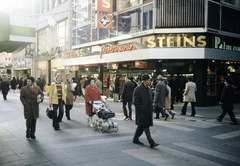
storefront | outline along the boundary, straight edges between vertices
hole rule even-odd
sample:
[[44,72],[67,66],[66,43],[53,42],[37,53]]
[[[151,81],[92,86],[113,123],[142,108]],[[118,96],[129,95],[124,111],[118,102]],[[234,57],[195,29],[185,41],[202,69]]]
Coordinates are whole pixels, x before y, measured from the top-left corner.
[[197,85],[198,89],[196,93],[198,106],[214,105],[217,104],[222,90],[224,77],[229,76],[233,77],[236,93],[236,95],[240,95],[240,66],[240,50],[239,39],[205,33],[202,34],[161,34],[138,37],[129,40],[109,42],[99,46],[94,46],[76,49],[64,54],[62,62],[64,66],[79,66],[79,75],[81,72],[86,73],[86,68],[92,67],[90,75],[93,73],[98,74],[103,81],[105,87],[108,88],[114,74],[118,73],[121,76],[119,80],[124,80],[125,75],[132,75],[138,82],[141,74],[148,73],[154,78],[159,74],[166,76],[170,79],[172,74],[178,78],[182,91],[184,88],[187,77],[192,76]]

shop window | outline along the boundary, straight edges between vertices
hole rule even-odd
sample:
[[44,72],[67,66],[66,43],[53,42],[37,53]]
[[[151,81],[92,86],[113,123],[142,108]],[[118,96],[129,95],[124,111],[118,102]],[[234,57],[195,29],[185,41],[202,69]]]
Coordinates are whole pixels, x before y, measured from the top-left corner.
[[216,75],[215,68],[215,62],[213,61],[211,62],[209,62],[207,66],[207,96],[209,96],[216,95],[216,91],[215,76]]
[[153,27],[153,7],[151,3],[150,5],[144,6],[143,9],[143,30],[145,30],[152,29]]
[[138,5],[140,4],[141,0],[118,0],[118,11],[126,10],[127,8]]
[[143,4],[145,4],[153,2],[153,0],[143,0]]
[[118,16],[118,30],[119,34],[117,35],[127,34],[141,31],[141,9],[139,8],[132,10],[119,15]]
[[209,2],[208,5],[208,26],[209,28],[220,29],[220,5],[218,4]]

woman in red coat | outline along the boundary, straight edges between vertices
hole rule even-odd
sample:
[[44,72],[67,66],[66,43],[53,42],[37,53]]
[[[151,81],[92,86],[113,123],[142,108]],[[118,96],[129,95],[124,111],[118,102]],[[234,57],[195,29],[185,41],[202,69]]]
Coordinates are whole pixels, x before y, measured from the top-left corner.
[[93,113],[92,112],[92,105],[93,101],[96,101],[101,100],[101,97],[99,89],[95,86],[95,82],[94,78],[91,78],[90,81],[90,85],[87,86],[85,90],[85,99],[86,113],[89,117],[89,124],[92,128],[93,127],[92,120]]

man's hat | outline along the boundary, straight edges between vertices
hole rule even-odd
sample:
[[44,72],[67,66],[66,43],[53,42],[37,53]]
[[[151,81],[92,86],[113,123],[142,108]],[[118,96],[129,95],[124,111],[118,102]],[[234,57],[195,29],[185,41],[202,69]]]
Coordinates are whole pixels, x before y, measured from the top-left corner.
[[148,74],[144,74],[143,76],[142,74],[142,80],[149,80],[150,78]]

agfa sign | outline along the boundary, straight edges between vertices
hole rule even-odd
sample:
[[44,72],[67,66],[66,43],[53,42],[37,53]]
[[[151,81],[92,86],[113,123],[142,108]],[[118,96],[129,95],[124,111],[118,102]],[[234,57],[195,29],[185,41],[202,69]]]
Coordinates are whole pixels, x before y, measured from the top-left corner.
[[107,12],[111,13],[112,11],[113,5],[113,1],[111,0],[97,0],[96,3],[96,8],[98,11]]

